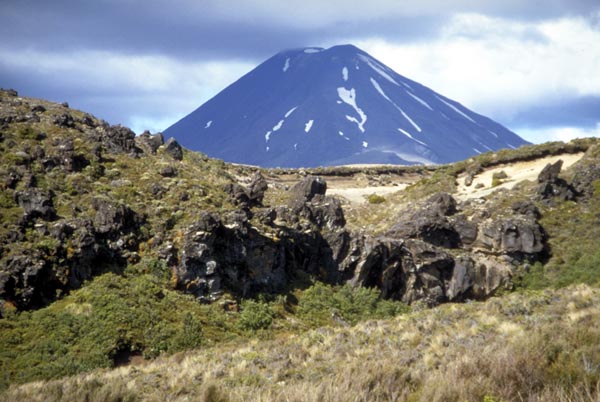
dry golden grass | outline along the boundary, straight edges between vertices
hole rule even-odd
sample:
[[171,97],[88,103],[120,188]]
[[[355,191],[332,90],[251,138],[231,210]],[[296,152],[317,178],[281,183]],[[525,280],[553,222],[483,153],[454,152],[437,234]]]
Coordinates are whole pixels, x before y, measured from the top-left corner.
[[31,383],[12,387],[0,397],[8,401],[106,400],[185,401],[483,401],[599,401],[600,356],[600,290],[581,285],[560,290],[512,294],[481,303],[451,304],[398,317],[392,320],[363,322],[354,327],[321,328],[288,338],[268,341],[251,341],[244,345],[232,345],[180,354],[143,365],[97,371],[56,381]]

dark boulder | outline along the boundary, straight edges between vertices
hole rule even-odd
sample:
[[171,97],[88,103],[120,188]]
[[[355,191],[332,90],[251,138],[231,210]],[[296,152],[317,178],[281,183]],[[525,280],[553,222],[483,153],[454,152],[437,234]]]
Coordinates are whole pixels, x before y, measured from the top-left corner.
[[260,171],[257,171],[253,176],[247,188],[248,194],[249,202],[251,206],[261,206],[263,202],[264,196],[268,188],[268,184],[266,180]]
[[18,171],[14,169],[10,169],[8,173],[4,176],[3,183],[5,187],[6,188],[15,189],[16,186],[21,179],[22,178],[22,174]]
[[534,203],[530,201],[518,201],[513,203],[511,207],[512,211],[519,214],[531,217],[538,220],[541,216],[540,211]]
[[181,146],[174,138],[170,138],[164,145],[164,149],[165,153],[169,154],[173,159],[181,161],[183,158],[183,150]]
[[454,264],[452,256],[443,250],[425,242],[417,240],[407,240],[405,245],[410,257],[406,261],[405,271],[407,272],[406,287],[402,300],[407,303],[411,303],[418,300],[422,300],[430,305],[435,305],[447,300],[445,289],[445,284],[451,276]]
[[[238,222],[223,223],[213,215],[205,213],[198,221],[186,230],[175,270],[177,281],[177,288],[192,294],[204,301],[214,300],[224,289],[245,297],[253,296],[261,292],[270,292],[281,291],[287,282],[286,263],[286,250],[284,246],[275,242],[270,238],[249,227],[247,222],[241,215]],[[236,218],[231,215],[230,220]]]
[[426,202],[425,208],[431,209],[435,210],[438,214],[445,216],[451,216],[457,212],[457,204],[455,199],[451,195],[447,193],[442,192],[432,195]]
[[140,148],[145,152],[149,154],[155,154],[160,146],[164,145],[164,138],[162,133],[150,134],[150,132],[146,131],[135,138],[136,144]]
[[[404,296],[406,289],[406,276],[404,263],[408,253],[404,245],[404,241],[382,237],[380,238],[365,238],[354,253],[350,254],[351,261],[350,262],[354,267],[353,272],[353,276],[350,282],[353,286],[372,287],[376,287],[382,291],[382,296],[386,298],[400,299]],[[356,251],[360,250],[360,254]]]
[[106,151],[110,154],[126,153],[136,155],[142,151],[138,148],[137,148],[135,139],[136,135],[133,131],[126,127],[117,125],[115,126],[98,126],[96,129],[99,134],[99,140],[103,145]]
[[160,169],[159,174],[164,177],[176,177],[178,173],[176,169],[174,167],[170,166],[165,166]]
[[326,181],[319,177],[312,176],[308,176],[293,186],[291,190],[292,197],[294,201],[301,202],[305,202],[310,201],[317,195],[325,195],[327,188]]
[[456,258],[454,262],[454,266],[451,277],[447,285],[446,295],[449,301],[454,302],[460,302],[469,299],[476,299],[481,300],[491,296],[501,289],[510,289],[512,285],[511,281],[512,271],[510,267],[493,260],[489,258],[477,255],[469,256],[464,255]]
[[[412,212],[400,217],[398,222],[392,226],[386,235],[390,237],[406,239],[410,238],[422,240],[431,244],[448,248],[455,248],[459,246],[461,242],[461,237],[457,231],[453,226],[448,216],[456,213],[456,202],[452,196],[446,193],[438,193],[430,198]],[[468,238],[468,231],[470,227],[464,229],[464,238]]]
[[74,128],[75,126],[75,121],[71,115],[72,114],[66,113],[62,113],[54,118],[53,123],[54,124],[60,127],[67,128]]
[[56,151],[56,156],[45,160],[44,164],[47,169],[51,168],[59,164],[66,172],[78,172],[90,164],[83,154],[76,154],[73,140],[71,138],[62,140],[57,144]]
[[22,309],[34,307],[40,307],[48,301],[54,298],[54,289],[48,290],[48,283],[51,277],[49,274],[47,265],[41,253],[33,250],[26,250],[25,253],[10,257],[6,260],[2,261],[4,266],[0,272],[0,299],[8,300],[14,303],[18,309]]
[[228,183],[223,186],[223,191],[227,193],[230,197],[234,203],[234,204],[242,206],[249,209],[250,198],[247,189],[243,186],[237,183]]
[[360,256],[356,256],[354,276],[349,282],[354,286],[376,287],[382,291],[382,297],[401,300],[407,303],[412,303],[418,300],[422,300],[431,305],[438,304],[446,300],[445,283],[451,278],[454,261],[450,255],[441,249],[419,240],[403,240],[382,237],[373,239],[369,238],[365,239]]
[[24,209],[26,221],[38,218],[45,220],[54,220],[56,217],[56,212],[53,205],[53,198],[54,194],[50,191],[46,191],[35,188],[31,188],[16,193],[16,200],[19,206]]
[[87,114],[86,114],[80,119],[80,123],[90,128],[95,128],[97,125],[96,121],[94,119],[91,115]]
[[475,222],[468,220],[463,214],[454,216],[451,222],[451,226],[458,235],[461,245],[469,245],[475,242],[477,238],[478,232],[478,226]]
[[553,164],[548,164],[543,168],[538,177],[537,199],[549,201],[556,200],[560,200],[562,201],[575,199],[576,192],[575,189],[564,180],[558,177],[562,167],[563,161],[559,160]]
[[119,237],[119,235],[138,231],[143,219],[127,206],[104,198],[97,197],[92,200],[92,207],[95,211],[93,222],[95,230],[98,234],[105,235],[112,239]]
[[594,192],[597,192],[598,184],[600,184],[600,161],[595,160],[588,163],[579,165],[572,180],[572,186],[576,194],[581,197],[588,198],[594,195]]
[[545,233],[543,229],[533,218],[524,216],[515,216],[513,217],[496,220],[482,225],[480,240],[483,247],[492,252],[503,254],[509,254],[517,256],[535,256],[545,251]]
[[11,88],[6,89],[4,88],[0,88],[0,91],[4,92],[7,96],[14,97],[18,97],[18,92],[15,90]]
[[342,228],[346,223],[341,202],[336,198],[328,196],[319,195],[313,197],[311,202],[305,203],[301,209],[295,211],[300,215],[306,218],[310,222],[315,225],[320,229],[326,228],[332,230]]
[[559,175],[562,168],[563,162],[562,160],[558,160],[558,161],[552,164],[547,164],[542,170],[539,175],[537,179],[538,183],[552,182],[558,179],[558,175]]

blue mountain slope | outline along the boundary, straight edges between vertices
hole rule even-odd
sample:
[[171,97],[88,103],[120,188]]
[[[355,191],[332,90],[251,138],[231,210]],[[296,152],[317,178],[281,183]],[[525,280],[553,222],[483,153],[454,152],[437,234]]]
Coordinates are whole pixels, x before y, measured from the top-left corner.
[[523,145],[527,142],[501,125],[484,116],[480,115],[416,82],[401,76],[361,50],[350,44],[327,49],[309,48],[286,51],[273,56],[165,131],[166,136],[175,138],[184,146],[227,161],[270,167],[308,167],[357,163],[446,163],[464,159],[478,153]]

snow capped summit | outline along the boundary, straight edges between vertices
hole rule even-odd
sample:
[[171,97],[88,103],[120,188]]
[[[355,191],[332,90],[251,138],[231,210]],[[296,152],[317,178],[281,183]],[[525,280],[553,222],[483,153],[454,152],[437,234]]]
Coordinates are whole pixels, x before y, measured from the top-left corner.
[[163,134],[175,138],[184,146],[227,161],[270,167],[308,167],[356,163],[447,163],[467,158],[475,154],[509,147],[513,148],[528,143],[501,125],[422,85],[398,74],[366,53],[352,45],[340,45],[327,49],[312,47],[284,51],[273,56],[194,111],[167,129]]

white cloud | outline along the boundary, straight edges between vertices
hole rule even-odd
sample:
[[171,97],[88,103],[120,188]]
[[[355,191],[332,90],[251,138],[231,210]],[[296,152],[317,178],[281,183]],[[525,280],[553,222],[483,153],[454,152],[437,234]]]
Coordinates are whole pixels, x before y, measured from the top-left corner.
[[506,121],[519,111],[539,102],[559,100],[567,94],[573,96],[600,95],[600,31],[583,18],[568,18],[539,22],[520,22],[474,14],[457,14],[441,31],[441,36],[429,43],[400,44],[377,38],[356,41],[357,45],[385,63],[398,72],[464,104],[482,114]]
[[131,126],[136,132],[148,128],[156,131],[165,128],[193,110],[254,67],[254,65],[246,62],[232,60],[224,61],[212,60],[204,62],[177,60],[165,56],[145,55],[131,55],[99,51],[82,51],[69,54],[41,52],[29,50],[0,49],[0,65],[9,70],[17,71],[44,86],[50,86],[68,92],[77,94],[78,100],[67,99],[72,105],[89,111],[98,110],[108,111],[108,115],[123,115],[124,110],[130,117],[125,121],[110,121]]
[[565,127],[535,128],[525,128],[514,130],[520,135],[527,140],[534,143],[540,143],[550,141],[562,141],[567,142],[575,138],[596,137],[600,137],[600,122],[598,122],[595,128]]

